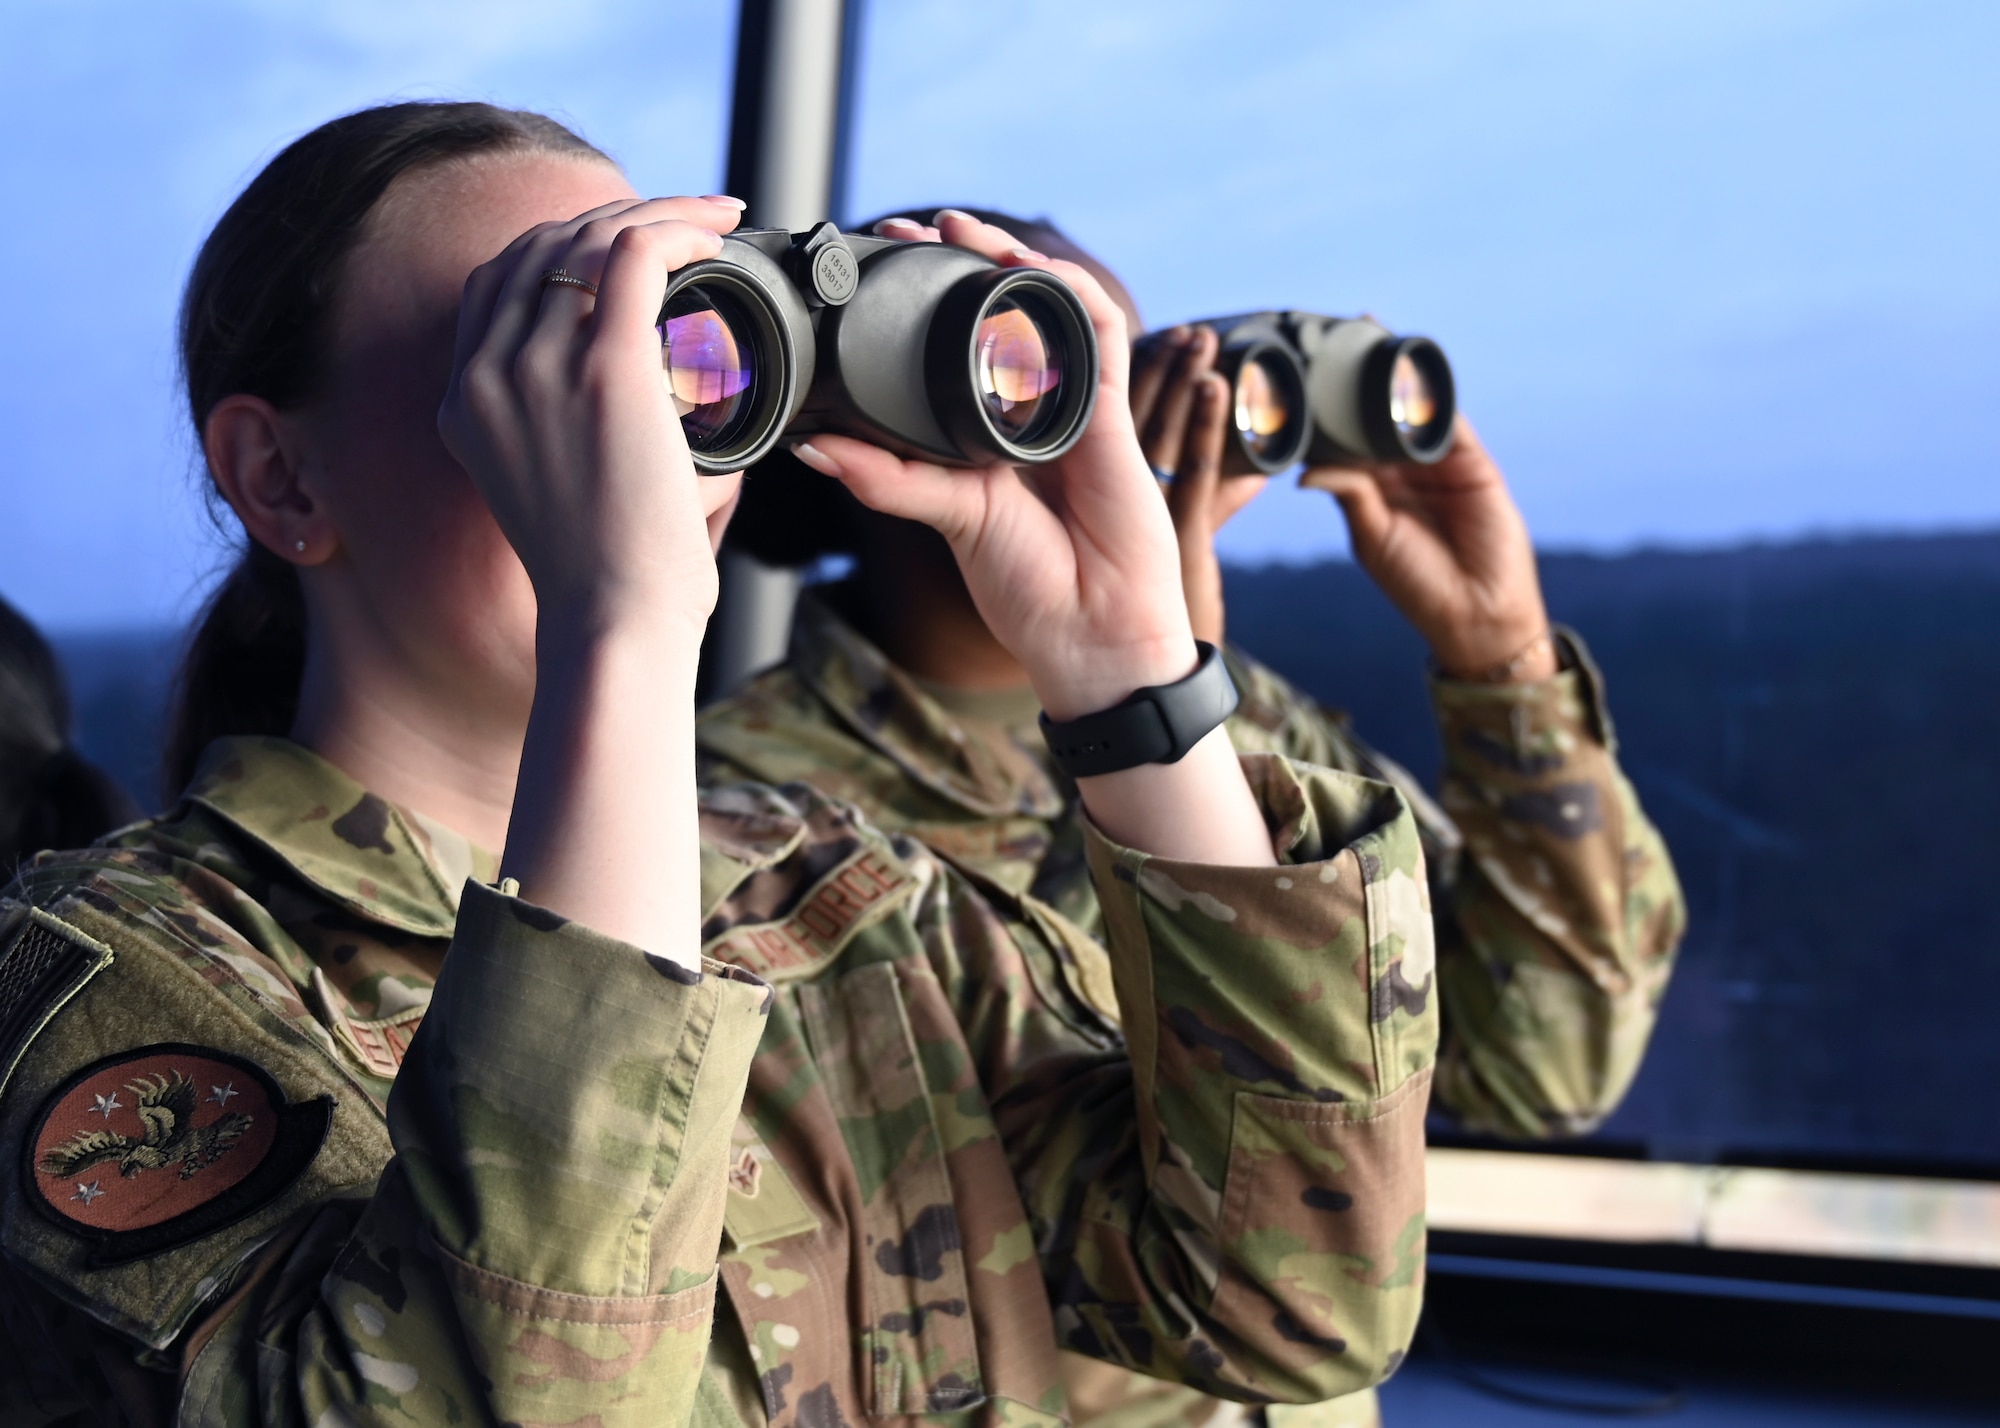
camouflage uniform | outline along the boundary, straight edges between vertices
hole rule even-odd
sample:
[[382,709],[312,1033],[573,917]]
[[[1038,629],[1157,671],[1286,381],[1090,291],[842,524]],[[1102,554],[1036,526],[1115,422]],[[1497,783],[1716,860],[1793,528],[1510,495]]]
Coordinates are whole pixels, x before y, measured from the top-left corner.
[[[1649,1037],[1684,922],[1684,905],[1667,851],[1619,769],[1601,678],[1576,635],[1560,632],[1564,671],[1542,683],[1487,686],[1434,679],[1431,688],[1447,759],[1440,808],[1408,772],[1364,744],[1346,724],[1237,649],[1227,654],[1243,703],[1228,728],[1237,747],[1370,776],[1397,786],[1420,824],[1435,902],[1444,1035],[1435,1089],[1440,1104],[1470,1128],[1513,1137],[1547,1138],[1585,1132],[1611,1112],[1630,1083]],[[1088,929],[1099,925],[1074,789],[1053,770],[1034,724],[955,712],[839,617],[838,591],[801,600],[788,662],[701,715],[697,736],[706,779],[809,780],[887,828],[905,831],[1012,891],[1031,893]],[[1111,1428],[1209,1423],[1227,1410],[1183,1392],[1072,1361],[1065,1368],[1081,1422]],[[1374,1421],[1373,1396],[1311,1414],[1315,1428]]]
[[1423,1272],[1422,1118],[1435,1050],[1434,956],[1421,845],[1404,801],[1391,787],[1262,756],[1244,760],[1283,865],[1243,870],[1166,862],[1084,833],[1104,916],[1101,943],[1033,899],[1007,894],[806,788],[730,787],[703,796],[703,966],[693,974],[518,899],[486,854],[282,740],[219,742],[177,808],[85,852],[43,855],[0,902],[1,1423],[491,1423],[836,1428],[874,1418],[1055,1425],[1066,1413],[1057,1346],[1253,1402],[1347,1393],[1394,1368],[1415,1326]]

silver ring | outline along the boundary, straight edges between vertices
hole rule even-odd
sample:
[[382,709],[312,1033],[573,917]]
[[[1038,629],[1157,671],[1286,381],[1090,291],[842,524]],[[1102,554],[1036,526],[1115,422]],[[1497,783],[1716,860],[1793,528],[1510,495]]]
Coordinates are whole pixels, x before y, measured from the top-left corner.
[[553,268],[543,272],[540,276],[540,286],[544,288],[551,285],[563,285],[576,287],[593,296],[597,295],[599,290],[597,286],[559,268]]

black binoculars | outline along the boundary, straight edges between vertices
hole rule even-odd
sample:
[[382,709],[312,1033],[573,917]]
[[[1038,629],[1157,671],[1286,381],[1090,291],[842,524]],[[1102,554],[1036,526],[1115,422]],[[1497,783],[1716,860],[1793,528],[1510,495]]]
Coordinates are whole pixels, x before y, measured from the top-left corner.
[[[1270,474],[1302,461],[1314,465],[1385,461],[1436,462],[1451,448],[1456,407],[1453,374],[1441,348],[1425,337],[1397,336],[1370,319],[1344,319],[1294,311],[1269,311],[1198,320],[1190,325],[1213,328],[1220,342],[1215,369],[1230,383],[1232,423],[1222,467],[1223,475]],[[1160,334],[1149,334],[1140,344],[1157,343]]]
[[844,233],[826,222],[809,231],[748,230],[725,237],[720,256],[679,269],[670,283],[659,320],[664,370],[698,471],[713,475],[752,466],[783,439],[833,431],[860,437],[904,455],[957,465],[1045,462],[1067,452],[1086,428],[1094,405],[1099,361],[1095,332],[1080,299],[1059,277],[1036,269],[1008,269],[959,247]]

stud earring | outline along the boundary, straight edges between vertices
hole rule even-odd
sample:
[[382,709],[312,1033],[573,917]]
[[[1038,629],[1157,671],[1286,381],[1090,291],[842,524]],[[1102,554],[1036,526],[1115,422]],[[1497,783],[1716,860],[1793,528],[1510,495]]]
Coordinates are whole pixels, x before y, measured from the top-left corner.
[[306,550],[306,542],[302,539],[298,539],[295,544],[295,550],[299,553],[303,554]]

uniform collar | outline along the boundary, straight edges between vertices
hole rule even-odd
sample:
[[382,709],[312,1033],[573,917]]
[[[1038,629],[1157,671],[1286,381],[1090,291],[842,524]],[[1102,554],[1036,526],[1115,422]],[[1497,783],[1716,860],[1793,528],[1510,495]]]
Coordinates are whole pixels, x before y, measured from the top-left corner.
[[330,763],[297,743],[277,738],[233,737],[215,741],[205,752],[183,798],[203,806],[247,835],[317,890],[361,916],[420,935],[449,937],[455,922],[460,891],[467,876],[490,882],[497,874],[497,858],[438,822],[381,800]]
[[915,781],[982,818],[1026,814],[1046,821],[1062,815],[1068,801],[1051,772],[996,724],[955,716],[819,597],[808,592],[797,604],[788,661],[792,673],[862,740],[888,758]]
[[[499,858],[437,821],[378,798],[335,766],[299,744],[277,738],[233,737],[216,741],[208,747],[184,796],[231,824],[323,894],[357,915],[423,936],[451,937],[464,884],[469,877],[489,884],[498,877]],[[705,914],[753,874],[787,858],[805,835],[805,823],[784,799],[761,787],[705,791],[701,798],[701,879]]]

